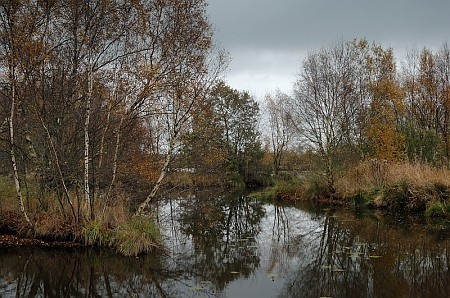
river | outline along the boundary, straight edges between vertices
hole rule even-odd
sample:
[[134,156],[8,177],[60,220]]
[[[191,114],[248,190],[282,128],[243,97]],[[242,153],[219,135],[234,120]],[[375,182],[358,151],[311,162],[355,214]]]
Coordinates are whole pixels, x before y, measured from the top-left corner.
[[185,195],[169,199],[160,200],[154,210],[161,225],[165,249],[160,252],[136,258],[127,258],[105,249],[87,248],[52,248],[20,247],[0,248],[0,297],[258,297],[450,297],[450,223],[445,220],[430,222],[423,218],[385,215],[380,212],[357,212],[305,206],[298,208],[277,206],[260,202],[240,194],[216,195],[205,196]]

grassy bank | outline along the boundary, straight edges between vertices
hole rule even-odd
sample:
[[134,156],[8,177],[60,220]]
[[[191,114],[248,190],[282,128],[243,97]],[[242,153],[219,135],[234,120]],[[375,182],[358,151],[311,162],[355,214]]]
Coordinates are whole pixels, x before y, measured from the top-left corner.
[[[159,230],[157,223],[150,215],[139,217],[132,217],[132,211],[129,197],[126,193],[115,194],[114,200],[106,206],[102,196],[97,199],[94,208],[95,219],[86,219],[81,216],[76,220],[69,211],[62,209],[56,194],[51,192],[41,193],[31,184],[25,194],[25,203],[28,215],[32,224],[27,223],[17,206],[17,196],[11,179],[7,177],[0,177],[0,235],[13,235],[25,240],[25,243],[35,243],[27,241],[31,239],[38,240],[49,245],[56,243],[65,246],[77,246],[81,245],[109,247],[127,256],[134,256],[153,251],[158,248],[161,242]],[[81,208],[75,193],[70,193],[77,214]],[[10,245],[11,241],[7,240],[5,245]],[[22,244],[18,240],[16,244]]]
[[260,192],[255,193],[251,196],[264,200],[288,204],[295,204],[301,201],[312,201],[329,204],[342,205],[355,208],[382,208],[390,211],[401,212],[422,213],[429,217],[439,217],[450,218],[450,170],[437,168],[427,164],[413,164],[409,163],[385,164],[375,167],[372,162],[364,162],[349,170],[336,174],[335,193],[331,194],[326,186],[322,176],[310,174],[300,176],[286,175],[274,179],[274,184]]

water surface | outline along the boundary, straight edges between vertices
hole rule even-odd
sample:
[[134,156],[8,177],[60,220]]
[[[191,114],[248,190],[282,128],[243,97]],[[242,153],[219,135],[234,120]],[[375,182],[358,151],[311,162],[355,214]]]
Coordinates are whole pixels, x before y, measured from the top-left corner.
[[193,196],[161,200],[155,208],[165,239],[166,251],[136,258],[126,258],[107,250],[91,249],[50,249],[30,247],[0,248],[0,297],[74,297],[85,296],[108,297],[355,297],[450,297],[449,247],[449,221],[428,222],[423,219],[398,216],[389,217],[379,213],[356,214],[348,211],[322,210],[306,207],[301,209],[265,204],[238,194],[205,197]]

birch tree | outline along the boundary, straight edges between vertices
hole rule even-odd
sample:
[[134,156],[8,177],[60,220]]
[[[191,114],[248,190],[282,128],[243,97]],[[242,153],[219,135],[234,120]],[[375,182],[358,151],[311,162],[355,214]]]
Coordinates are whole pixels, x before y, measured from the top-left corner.
[[265,98],[266,102],[266,106],[269,114],[269,122],[271,137],[273,160],[273,166],[275,175],[277,175],[280,169],[281,163],[283,156],[286,151],[293,136],[294,130],[290,111],[288,110],[290,105],[291,100],[289,96],[279,90],[277,90],[274,95],[267,94]]
[[1,45],[0,54],[2,81],[4,87],[2,91],[4,98],[9,101],[9,114],[7,118],[9,136],[10,158],[13,174],[14,183],[18,200],[19,209],[28,223],[32,223],[25,209],[19,172],[18,168],[16,138],[17,108],[18,105],[25,105],[22,92],[20,92],[19,87],[24,81],[24,75],[20,57],[26,52],[31,51],[33,37],[36,32],[37,22],[38,17],[34,10],[32,4],[25,1],[17,1],[2,1],[0,4],[0,40]]
[[296,128],[307,141],[314,146],[322,158],[324,166],[324,172],[330,193],[334,193],[334,185],[336,166],[336,155],[347,134],[346,116],[351,105],[350,103],[352,87],[351,82],[351,46],[347,43],[341,42],[333,47],[308,54],[303,63],[302,69],[294,86],[293,111]]
[[[143,96],[136,101],[135,106],[143,106],[143,113],[149,117],[157,117],[165,124],[164,143],[164,158],[158,179],[147,197],[138,207],[135,215],[142,215],[149,202],[154,198],[167,174],[174,159],[181,147],[183,136],[188,135],[192,128],[193,115],[205,107],[205,100],[209,91],[226,65],[226,55],[213,47],[211,26],[206,16],[206,2],[197,0],[181,1],[167,1],[166,6],[162,8],[158,17],[164,20],[165,27],[168,31],[164,33],[162,47],[158,50],[160,57],[168,58],[161,64],[155,67],[155,62],[151,58],[141,69],[141,76],[144,83],[142,92]],[[166,79],[163,83],[157,80],[160,75],[157,71],[162,71],[167,74]]]

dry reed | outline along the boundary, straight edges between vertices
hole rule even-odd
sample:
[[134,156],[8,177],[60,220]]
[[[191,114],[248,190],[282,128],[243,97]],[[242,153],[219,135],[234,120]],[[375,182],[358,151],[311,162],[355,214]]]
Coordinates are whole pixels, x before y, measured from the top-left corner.
[[[387,187],[405,183],[414,188],[428,188],[437,185],[441,185],[450,188],[450,170],[443,168],[436,168],[429,164],[419,163],[390,163],[386,165],[386,170],[382,178],[384,181],[384,186]],[[341,196],[350,196],[361,191],[380,187],[377,182],[377,177],[374,177],[373,168],[370,161],[366,161],[340,175],[336,182],[336,189]]]

